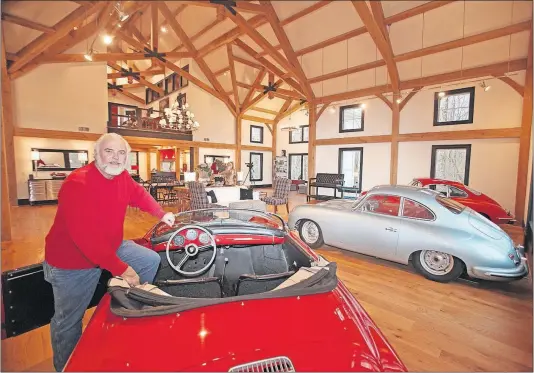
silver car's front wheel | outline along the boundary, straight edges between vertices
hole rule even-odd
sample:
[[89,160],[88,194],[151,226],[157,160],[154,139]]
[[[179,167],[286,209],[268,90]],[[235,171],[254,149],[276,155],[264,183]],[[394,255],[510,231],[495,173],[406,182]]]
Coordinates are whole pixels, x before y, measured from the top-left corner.
[[298,229],[300,238],[310,247],[314,249],[321,247],[324,243],[321,230],[319,226],[316,222],[309,220],[304,220],[298,225],[299,227]]
[[437,251],[429,250],[422,250],[413,254],[413,265],[422,275],[429,279],[440,282],[449,282],[458,278],[463,273],[463,263],[457,258],[449,254]]

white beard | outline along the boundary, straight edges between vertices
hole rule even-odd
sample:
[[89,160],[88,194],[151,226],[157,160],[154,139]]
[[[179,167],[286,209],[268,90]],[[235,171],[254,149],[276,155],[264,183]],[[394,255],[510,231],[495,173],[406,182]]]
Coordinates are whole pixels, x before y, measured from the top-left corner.
[[122,173],[125,169],[124,165],[120,166],[106,165],[102,165],[102,168],[104,172],[110,175],[116,176]]
[[117,166],[104,163],[98,155],[96,158],[96,164],[99,169],[109,175],[115,176],[119,175],[125,170],[126,166],[125,164],[124,164]]

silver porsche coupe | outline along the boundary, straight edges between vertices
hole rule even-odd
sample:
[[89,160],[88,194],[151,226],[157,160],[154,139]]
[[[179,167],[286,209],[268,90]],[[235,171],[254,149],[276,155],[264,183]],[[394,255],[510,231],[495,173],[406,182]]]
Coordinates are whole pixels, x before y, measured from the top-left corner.
[[288,224],[290,228],[298,230],[301,239],[312,248],[319,248],[324,244],[407,265],[411,262],[417,271],[430,280],[441,282],[453,281],[463,274],[473,278],[497,281],[510,281],[520,279],[528,275],[528,266],[522,245],[515,246],[510,237],[498,226],[473,210],[430,189],[410,186],[388,186],[374,187],[356,200],[336,199],[312,205],[301,205],[294,208],[289,215]]

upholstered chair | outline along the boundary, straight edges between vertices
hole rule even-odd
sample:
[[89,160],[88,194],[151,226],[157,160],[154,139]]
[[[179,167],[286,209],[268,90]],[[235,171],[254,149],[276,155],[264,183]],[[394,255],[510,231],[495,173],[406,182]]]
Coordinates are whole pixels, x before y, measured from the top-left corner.
[[274,190],[272,195],[261,198],[267,205],[273,205],[276,213],[277,211],[277,206],[285,204],[289,215],[289,205],[288,203],[289,199],[289,195],[291,184],[291,180],[287,178],[275,178],[273,186]]
[[197,181],[187,182],[187,186],[190,191],[190,206],[191,210],[205,209],[210,208],[219,208],[224,206],[213,203],[209,203],[207,193],[203,184]]

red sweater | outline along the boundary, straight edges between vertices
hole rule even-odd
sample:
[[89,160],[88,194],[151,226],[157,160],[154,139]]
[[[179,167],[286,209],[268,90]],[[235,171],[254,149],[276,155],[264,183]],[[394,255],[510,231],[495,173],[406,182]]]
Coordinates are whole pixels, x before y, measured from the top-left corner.
[[126,171],[111,179],[106,179],[95,166],[94,162],[72,172],[65,180],[58,194],[58,208],[54,222],[46,238],[45,249],[45,260],[52,266],[64,269],[82,269],[98,267],[109,270],[114,276],[122,274],[128,266],[115,254],[123,239],[123,226],[128,205],[137,207],[161,220],[165,213],[161,207],[143,187],[134,181]]

